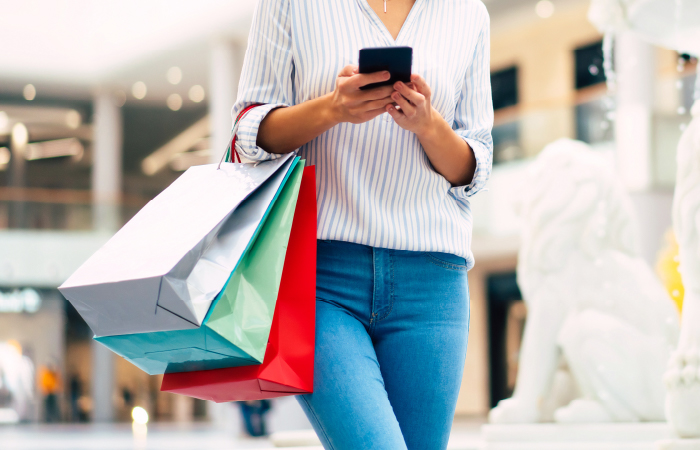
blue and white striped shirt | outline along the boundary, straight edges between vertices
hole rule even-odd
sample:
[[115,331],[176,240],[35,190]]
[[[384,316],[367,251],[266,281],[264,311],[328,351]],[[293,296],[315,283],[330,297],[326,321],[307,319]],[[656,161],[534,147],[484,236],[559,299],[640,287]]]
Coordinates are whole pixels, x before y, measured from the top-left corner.
[[395,41],[366,0],[259,0],[250,33],[233,116],[252,103],[265,103],[245,114],[239,125],[236,150],[251,161],[277,158],[256,145],[259,124],[271,109],[302,103],[333,91],[338,72],[348,64],[357,64],[361,47],[408,46],[413,48],[413,72],[424,76],[432,91],[431,104],[471,147],[476,155],[477,167],[474,180],[467,186],[454,187],[434,169],[415,134],[399,127],[387,113],[363,124],[341,123],[299,148],[298,155],[317,168],[318,238],[353,242],[370,246],[403,250],[446,252],[464,256],[470,269],[474,263],[471,251],[472,218],[469,197],[483,188],[491,172],[493,111],[491,98],[489,44],[489,16],[480,0],[417,0]]

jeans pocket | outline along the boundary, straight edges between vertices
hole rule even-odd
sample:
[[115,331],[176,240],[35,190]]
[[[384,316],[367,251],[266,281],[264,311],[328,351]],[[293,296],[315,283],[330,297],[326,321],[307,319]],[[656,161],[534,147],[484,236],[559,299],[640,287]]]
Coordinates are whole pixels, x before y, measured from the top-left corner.
[[452,254],[448,253],[438,252],[426,252],[424,253],[429,261],[434,264],[447,269],[461,271],[467,271],[466,259],[457,255]]

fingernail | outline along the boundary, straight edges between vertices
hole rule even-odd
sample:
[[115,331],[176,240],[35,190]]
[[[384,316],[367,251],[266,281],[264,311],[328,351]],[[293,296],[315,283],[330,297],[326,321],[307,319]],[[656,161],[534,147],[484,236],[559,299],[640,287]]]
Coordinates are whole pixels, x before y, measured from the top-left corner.
[[385,79],[389,79],[390,77],[390,72],[386,71],[384,71],[383,76]]

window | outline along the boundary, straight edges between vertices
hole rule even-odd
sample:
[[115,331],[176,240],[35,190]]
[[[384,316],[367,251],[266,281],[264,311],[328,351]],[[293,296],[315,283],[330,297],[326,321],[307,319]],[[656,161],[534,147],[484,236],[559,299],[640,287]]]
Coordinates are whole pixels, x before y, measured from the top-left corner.
[[[497,164],[521,158],[522,156],[522,150],[520,144],[520,124],[518,120],[511,120],[504,122],[497,122],[492,131],[494,146],[493,154],[494,164]],[[497,111],[501,109],[517,105],[518,101],[518,71],[516,65],[502,70],[491,73],[492,94],[494,110]]]
[[575,49],[574,53],[575,59],[575,68],[576,78],[575,83],[576,89],[580,89],[600,83],[605,82],[605,77],[603,69],[603,56],[602,41]]
[[494,110],[516,105],[518,102],[517,75],[517,67],[514,66],[491,74],[491,80],[493,104]]

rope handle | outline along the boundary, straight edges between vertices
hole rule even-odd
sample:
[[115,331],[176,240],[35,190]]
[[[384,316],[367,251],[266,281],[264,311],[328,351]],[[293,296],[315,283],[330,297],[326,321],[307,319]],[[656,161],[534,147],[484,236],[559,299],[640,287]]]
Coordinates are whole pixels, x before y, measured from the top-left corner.
[[231,132],[231,136],[229,140],[229,144],[216,169],[219,170],[224,160],[230,161],[232,156],[236,160],[231,162],[241,163],[241,159],[238,153],[235,149],[236,138],[236,134],[238,129],[241,118],[248,112],[255,107],[263,105],[261,103],[255,103],[246,107],[241,111],[239,113],[235,121]]

